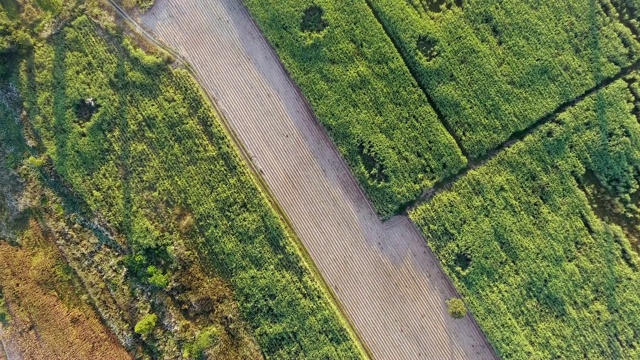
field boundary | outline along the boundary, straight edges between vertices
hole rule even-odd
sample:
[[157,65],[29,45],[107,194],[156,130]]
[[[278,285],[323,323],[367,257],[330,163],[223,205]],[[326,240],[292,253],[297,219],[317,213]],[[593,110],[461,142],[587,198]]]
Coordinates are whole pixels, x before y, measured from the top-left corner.
[[[401,49],[383,21],[381,19],[378,13],[374,8],[370,0],[364,0],[367,6],[374,16],[377,21],[384,31],[387,37],[393,45],[396,52],[402,60],[404,65],[407,69],[418,86],[424,94],[430,106],[434,111],[439,121],[450,135],[451,136],[467,161],[468,162],[472,161],[465,147],[463,146],[461,141],[455,133],[443,114],[439,109],[431,96],[425,87],[421,83],[416,73],[410,65],[404,53]],[[405,213],[405,211],[401,211],[396,214],[397,215]]]
[[[329,286],[312,259],[308,251],[293,229],[291,221],[260,174],[260,171],[251,159],[251,156],[220,110],[215,99],[203,88],[201,79],[190,64],[178,53],[152,35],[113,0],[106,0],[124,20],[133,25],[137,33],[174,57],[181,63],[199,85],[198,91],[208,100],[220,122],[226,134],[236,148],[242,161],[249,169],[248,173],[255,182],[261,192],[272,207],[285,229],[286,234],[292,239],[295,247],[303,259],[304,264],[317,280],[320,286],[330,302],[331,307],[335,309],[350,336],[363,357],[369,359],[373,359],[372,353],[363,341],[344,309],[340,304],[336,295]],[[369,206],[372,206],[369,200]]]

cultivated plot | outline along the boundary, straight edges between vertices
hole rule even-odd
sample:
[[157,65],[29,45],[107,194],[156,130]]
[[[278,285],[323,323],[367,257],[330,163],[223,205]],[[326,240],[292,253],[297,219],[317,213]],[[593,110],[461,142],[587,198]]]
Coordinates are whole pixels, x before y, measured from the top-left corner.
[[632,6],[632,2],[583,0],[560,1],[420,0],[367,0],[402,54],[417,80],[433,101],[449,128],[470,157],[478,157],[507,140],[513,133],[523,130],[564,103],[572,99],[636,61],[640,55],[637,22],[630,19],[640,15]]

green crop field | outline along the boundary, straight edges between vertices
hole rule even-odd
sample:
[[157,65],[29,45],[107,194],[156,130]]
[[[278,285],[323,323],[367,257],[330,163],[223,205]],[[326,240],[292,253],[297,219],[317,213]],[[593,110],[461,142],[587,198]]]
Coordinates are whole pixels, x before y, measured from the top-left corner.
[[640,211],[638,207],[640,172],[640,108],[639,77],[635,74],[620,80],[575,105],[480,168],[472,171],[455,184],[412,212],[411,216],[419,226],[499,355],[507,359],[630,359],[640,357],[640,265],[636,251],[640,237]]
[[[322,248],[334,251],[336,239],[353,248],[356,238],[388,267],[366,275],[382,277],[366,299],[377,307],[388,290],[408,286],[403,303],[420,310],[417,294],[429,300],[426,321],[442,310],[435,327],[395,316],[396,307],[367,324],[348,297],[363,292],[335,288],[363,337],[404,331],[416,353],[487,354],[506,359],[640,359],[640,0],[243,0],[383,220],[408,211],[458,291],[432,283],[437,290],[420,288],[423,279],[406,269],[431,277],[427,250],[407,263],[405,255],[424,245],[407,241],[406,217],[389,224],[360,211],[360,193],[336,197],[336,214],[354,216],[339,222],[291,221],[314,241],[340,226],[349,239],[334,235]],[[272,359],[361,359],[368,355],[316,273],[306,253],[253,172],[185,64],[148,42],[101,0],[0,0],[0,255],[0,329],[30,358],[54,358],[79,344],[85,357]],[[159,29],[170,28],[192,51],[206,64],[251,51],[234,76],[226,76],[227,63],[220,67],[225,86],[250,71],[262,43],[240,3],[195,1],[187,11],[174,0],[117,0],[126,10],[151,11],[144,16]],[[263,175],[271,187],[299,175],[304,182],[312,171],[289,173],[276,166],[289,152],[281,150]],[[204,36],[185,37],[184,25],[204,10],[216,16],[200,16],[198,28],[219,15],[242,21],[220,22]],[[366,261],[355,262],[344,273],[321,267],[328,275],[356,277]],[[234,106],[259,98],[256,92],[230,92]],[[399,349],[403,343],[381,337],[368,349]],[[223,51],[204,51],[212,39],[224,39]],[[448,345],[439,350],[423,341],[429,336]],[[303,189],[324,189],[324,178]],[[261,108],[271,91],[251,103]],[[306,112],[284,120],[307,121]],[[283,209],[292,201],[304,201],[286,194]],[[420,331],[441,327],[444,333]],[[276,122],[267,134],[278,134]],[[186,17],[164,16],[182,11]]]
[[503,1],[485,0],[463,1],[399,0],[368,0],[380,20],[396,43],[420,84],[428,93],[468,155],[476,158],[508,139],[510,135],[526,128],[564,103],[581,94],[606,77],[611,76],[638,59],[640,55],[640,45],[631,30],[623,25],[640,14],[634,10],[632,1],[616,1],[616,7],[607,1],[583,0],[559,1]]
[[291,0],[247,0],[246,4],[269,40],[280,56],[286,68],[306,96],[319,120],[325,127],[381,215],[387,218],[437,181],[457,172],[466,162],[451,136],[446,131],[390,41],[363,0],[354,1],[336,0],[307,1]]
[[[39,169],[47,184],[57,184],[56,192],[72,198],[56,209],[60,216],[90,216],[107,223],[125,241],[120,246],[131,252],[125,257],[113,260],[104,266],[125,266],[129,283],[117,283],[117,278],[107,278],[105,289],[137,289],[139,296],[155,298],[147,307],[150,314],[140,316],[135,328],[136,343],[142,344],[145,353],[157,358],[200,358],[205,350],[226,358],[234,358],[232,353],[220,353],[219,339],[233,338],[233,346],[247,348],[234,355],[241,358],[310,358],[355,359],[364,356],[343,320],[303,258],[294,241],[241,159],[211,107],[187,71],[171,68],[168,59],[146,53],[113,26],[101,27],[84,15],[59,28],[48,40],[35,39],[33,49],[10,54],[16,68],[2,68],[4,72],[19,71],[18,86],[25,110],[22,119],[29,123],[25,131],[36,138],[27,167]],[[193,264],[184,263],[196,260],[204,269],[202,288],[215,288],[224,293],[220,278],[231,286],[233,303],[211,302],[189,288],[193,282]],[[243,333],[244,322],[260,347],[257,353],[250,352],[251,345]],[[165,336],[166,332],[192,333],[198,329],[196,339]],[[2,117],[0,123],[17,125],[13,117]],[[137,304],[129,304],[129,313],[138,313]],[[207,323],[211,317],[222,318],[221,323]],[[238,307],[242,320],[235,319],[234,307]],[[185,304],[182,309],[173,309],[173,303]],[[92,253],[101,252],[102,243]]]

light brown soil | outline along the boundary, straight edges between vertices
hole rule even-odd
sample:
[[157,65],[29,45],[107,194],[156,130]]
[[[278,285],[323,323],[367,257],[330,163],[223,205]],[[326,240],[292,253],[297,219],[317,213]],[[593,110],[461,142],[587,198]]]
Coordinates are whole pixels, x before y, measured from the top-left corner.
[[35,221],[31,221],[29,230],[22,240],[23,244],[19,248],[0,241],[0,284],[10,315],[8,327],[0,329],[0,338],[5,356],[9,359],[104,359],[123,360],[132,358],[103,324],[95,310],[82,299],[78,293],[77,284],[72,283],[63,273],[64,263],[52,242],[46,239],[39,226]]
[[4,326],[0,325],[0,360],[8,360],[6,352],[6,347],[5,342],[3,337],[4,331],[3,327]]
[[422,236],[406,217],[396,217],[382,224],[332,143],[314,118],[305,101],[282,68],[278,58],[266,41],[239,0],[158,0],[155,6],[141,18],[143,24],[159,38],[186,58],[194,68],[203,87],[214,99],[292,224],[294,229],[370,353],[377,359],[490,359],[495,357],[475,323],[470,317],[454,321],[447,313],[445,300],[456,295]]

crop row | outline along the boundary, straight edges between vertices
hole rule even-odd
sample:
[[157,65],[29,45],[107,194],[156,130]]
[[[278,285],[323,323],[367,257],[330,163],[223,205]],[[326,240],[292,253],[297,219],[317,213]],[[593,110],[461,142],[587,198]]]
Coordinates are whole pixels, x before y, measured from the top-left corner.
[[639,237],[640,213],[637,204],[640,185],[640,101],[637,74],[617,81],[595,94],[586,98],[480,168],[471,171],[451,188],[414,210],[410,215],[418,225],[499,355],[504,359],[585,358],[639,358],[640,264],[636,250]]

